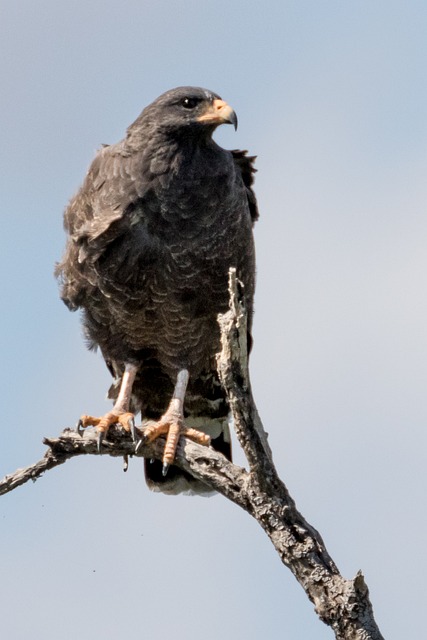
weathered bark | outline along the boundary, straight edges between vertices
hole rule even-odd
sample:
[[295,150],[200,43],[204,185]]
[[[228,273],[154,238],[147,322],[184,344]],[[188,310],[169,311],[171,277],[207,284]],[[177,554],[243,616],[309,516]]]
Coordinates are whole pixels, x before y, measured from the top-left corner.
[[[218,371],[229,401],[237,436],[247,458],[249,471],[237,466],[215,451],[183,439],[179,445],[175,463],[212,487],[245,510],[257,520],[271,540],[283,563],[290,569],[313,603],[320,619],[332,628],[338,640],[383,640],[375,621],[368,590],[361,572],[351,581],[343,578],[328,553],[320,535],[300,514],[286,487],[277,475],[267,437],[260,420],[251,391],[246,350],[246,317],[235,272],[230,271],[230,311],[219,317],[222,340],[222,350],[218,357]],[[0,483],[0,496],[31,479],[35,480],[46,471],[77,455],[97,454],[96,434],[89,430],[81,434],[67,428],[58,438],[45,438],[48,449],[43,459],[31,466],[5,477]],[[164,440],[160,439],[150,444],[141,444],[135,454],[135,445],[127,434],[116,428],[111,428],[108,441],[103,442],[103,453],[113,456],[129,456],[162,458]]]

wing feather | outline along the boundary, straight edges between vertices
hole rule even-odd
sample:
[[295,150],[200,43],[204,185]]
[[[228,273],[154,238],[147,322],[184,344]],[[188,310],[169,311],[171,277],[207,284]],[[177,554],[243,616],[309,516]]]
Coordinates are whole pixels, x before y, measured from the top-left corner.
[[[142,166],[144,154],[140,152],[131,154],[124,150],[121,142],[116,145],[106,146],[100,150],[91,165],[81,188],[71,201],[64,215],[64,226],[68,234],[66,250],[62,261],[57,265],[55,273],[62,283],[62,298],[70,308],[74,309],[81,305],[83,299],[94,285],[94,275],[90,267],[104,255],[108,248],[133,228],[136,218],[142,219],[144,214],[143,199],[148,188],[147,175]],[[144,244],[150,245],[149,237]],[[143,226],[139,232],[143,234]]]
[[254,175],[257,171],[254,165],[257,156],[248,156],[246,150],[231,150],[235,164],[239,169],[246,189],[246,193],[248,201],[251,218],[254,224],[259,217],[259,214],[256,196],[252,186],[254,182]]

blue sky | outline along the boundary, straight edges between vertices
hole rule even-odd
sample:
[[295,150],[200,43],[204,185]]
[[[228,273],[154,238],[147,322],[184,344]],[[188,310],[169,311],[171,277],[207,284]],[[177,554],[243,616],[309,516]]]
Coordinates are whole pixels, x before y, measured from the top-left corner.
[[[256,397],[278,468],[304,516],[322,533],[329,551],[346,578],[363,569],[380,626],[387,640],[405,637],[409,619],[413,638],[423,636],[426,511],[427,252],[426,181],[427,160],[426,7],[424,2],[309,1],[223,2],[110,0],[63,3],[44,0],[3,0],[0,6],[1,151],[0,291],[3,304],[0,337],[2,405],[0,475],[41,458],[43,437],[73,424],[82,412],[105,412],[109,375],[101,359],[85,350],[77,317],[60,303],[52,271],[63,250],[62,213],[101,143],[116,142],[146,104],[171,87],[188,84],[204,86],[220,94],[239,114],[239,130],[222,127],[215,139],[226,148],[246,148],[258,156],[256,186],[261,216],[256,228],[258,279],[251,374]],[[284,637],[290,640],[331,638],[333,633],[317,620],[310,603],[255,522],[219,496],[209,499],[157,496],[145,489],[142,466],[134,461],[125,475],[119,462],[105,458],[72,461],[0,500],[1,575],[7,588],[0,601],[0,631],[6,638],[118,638],[162,637],[215,639]],[[236,461],[243,463],[236,444]]]

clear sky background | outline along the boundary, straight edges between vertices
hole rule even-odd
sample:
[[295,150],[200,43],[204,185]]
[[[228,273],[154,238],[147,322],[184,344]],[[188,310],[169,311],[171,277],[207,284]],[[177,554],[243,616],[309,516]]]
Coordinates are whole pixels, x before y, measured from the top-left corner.
[[[226,148],[244,148],[258,155],[256,187],[262,217],[256,227],[258,270],[252,375],[255,394],[280,473],[305,517],[319,530],[342,573],[349,578],[364,570],[380,628],[387,640],[425,636],[427,387],[427,36],[427,6],[424,0],[249,1],[39,0],[0,1],[0,108],[1,134],[0,289],[1,427],[0,476],[39,459],[43,453],[42,436],[55,435],[85,412],[105,413],[109,375],[100,357],[85,351],[77,314],[70,314],[58,297],[52,269],[63,250],[62,213],[101,143],[117,142],[142,108],[164,91],[178,85],[199,85],[217,92],[234,107],[239,117],[239,131],[222,126],[215,139]],[[155,495],[145,487],[142,464],[132,460],[126,475],[119,461],[105,457],[74,460],[0,499],[0,636],[11,639],[135,639],[222,640],[273,638],[316,640],[332,638],[290,572],[282,566],[270,542],[251,518],[220,496],[209,499]]]

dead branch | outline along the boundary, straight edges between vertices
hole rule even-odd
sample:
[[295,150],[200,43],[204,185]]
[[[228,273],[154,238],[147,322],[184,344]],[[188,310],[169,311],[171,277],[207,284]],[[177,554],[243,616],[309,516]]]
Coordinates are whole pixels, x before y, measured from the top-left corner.
[[[230,311],[218,318],[221,329],[222,350],[217,359],[220,378],[227,395],[237,436],[248,461],[249,471],[239,467],[211,448],[201,446],[182,438],[178,448],[175,463],[241,507],[256,519],[269,537],[284,564],[291,570],[313,604],[320,619],[332,628],[338,640],[384,640],[375,622],[367,586],[360,571],[352,581],[343,578],[327,551],[320,535],[300,514],[286,487],[277,474],[266,434],[261,423],[251,391],[246,348],[246,316],[235,271],[230,270]],[[96,433],[86,429],[82,434],[67,428],[57,438],[45,438],[44,442],[48,447],[43,459],[24,469],[20,469],[0,480],[0,496],[31,480],[35,480],[45,472],[78,455],[97,455]],[[135,453],[135,444],[128,435],[119,429],[112,428],[102,446],[102,454],[127,458],[131,456],[161,459],[165,442],[161,438],[150,444],[142,444]]]

